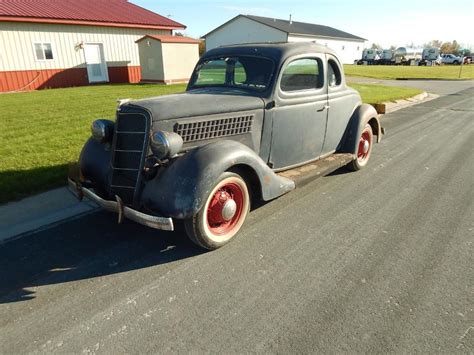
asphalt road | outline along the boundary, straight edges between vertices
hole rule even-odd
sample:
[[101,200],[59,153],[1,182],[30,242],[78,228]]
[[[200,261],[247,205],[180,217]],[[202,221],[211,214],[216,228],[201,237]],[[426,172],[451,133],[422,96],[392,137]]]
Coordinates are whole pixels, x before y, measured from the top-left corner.
[[474,219],[473,195],[474,175],[474,92],[473,88],[386,115],[383,121],[387,131],[384,141],[376,146],[369,167],[357,173],[340,171],[311,183],[253,211],[243,232],[233,243],[217,251],[204,253],[188,242],[182,229],[175,233],[160,233],[128,222],[117,227],[114,216],[103,212],[80,218],[0,246],[0,353],[50,352],[71,353],[208,352],[278,352],[282,353],[375,352],[474,353]]

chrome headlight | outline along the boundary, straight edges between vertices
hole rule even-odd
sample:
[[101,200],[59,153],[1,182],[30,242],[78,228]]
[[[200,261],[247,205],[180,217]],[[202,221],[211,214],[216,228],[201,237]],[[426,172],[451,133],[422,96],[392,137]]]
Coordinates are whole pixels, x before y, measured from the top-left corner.
[[183,143],[181,136],[176,133],[172,132],[161,131],[157,131],[152,133],[151,138],[151,149],[156,158],[161,159],[172,157],[177,154],[181,150]]
[[97,120],[96,120],[92,123],[91,128],[92,137],[96,140],[101,143],[111,142],[113,137],[114,126],[114,122],[109,120],[103,119],[99,119]]

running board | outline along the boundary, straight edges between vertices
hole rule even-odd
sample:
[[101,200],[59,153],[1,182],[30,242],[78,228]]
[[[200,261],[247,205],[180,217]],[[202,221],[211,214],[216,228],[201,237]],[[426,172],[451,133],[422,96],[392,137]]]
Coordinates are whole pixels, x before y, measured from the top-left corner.
[[325,176],[346,165],[354,159],[354,154],[344,153],[346,154],[334,154],[326,158],[289,170],[277,173],[280,176],[293,180],[295,183],[296,187],[300,187],[320,177]]

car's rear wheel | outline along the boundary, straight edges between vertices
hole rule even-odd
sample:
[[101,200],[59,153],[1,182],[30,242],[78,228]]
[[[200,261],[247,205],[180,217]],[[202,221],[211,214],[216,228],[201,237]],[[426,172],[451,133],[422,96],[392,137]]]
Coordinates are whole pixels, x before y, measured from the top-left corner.
[[203,206],[199,212],[194,216],[184,221],[186,231],[190,239],[199,246],[211,250],[216,249],[224,245],[234,238],[241,228],[248,214],[250,207],[250,197],[249,190],[245,181],[240,175],[229,172],[224,172],[220,177],[207,197]]
[[370,124],[366,124],[360,135],[358,145],[357,153],[357,157],[352,162],[347,165],[351,170],[356,171],[360,170],[367,165],[371,155],[373,145],[373,141],[374,135]]

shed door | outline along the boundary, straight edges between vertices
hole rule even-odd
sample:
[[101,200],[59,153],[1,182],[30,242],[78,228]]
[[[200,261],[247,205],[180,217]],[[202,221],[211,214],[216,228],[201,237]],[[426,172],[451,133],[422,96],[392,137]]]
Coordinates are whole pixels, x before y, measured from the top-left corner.
[[87,67],[88,78],[90,83],[103,82],[108,82],[108,78],[107,67],[104,57],[103,48],[102,44],[85,44],[84,47],[85,59]]

